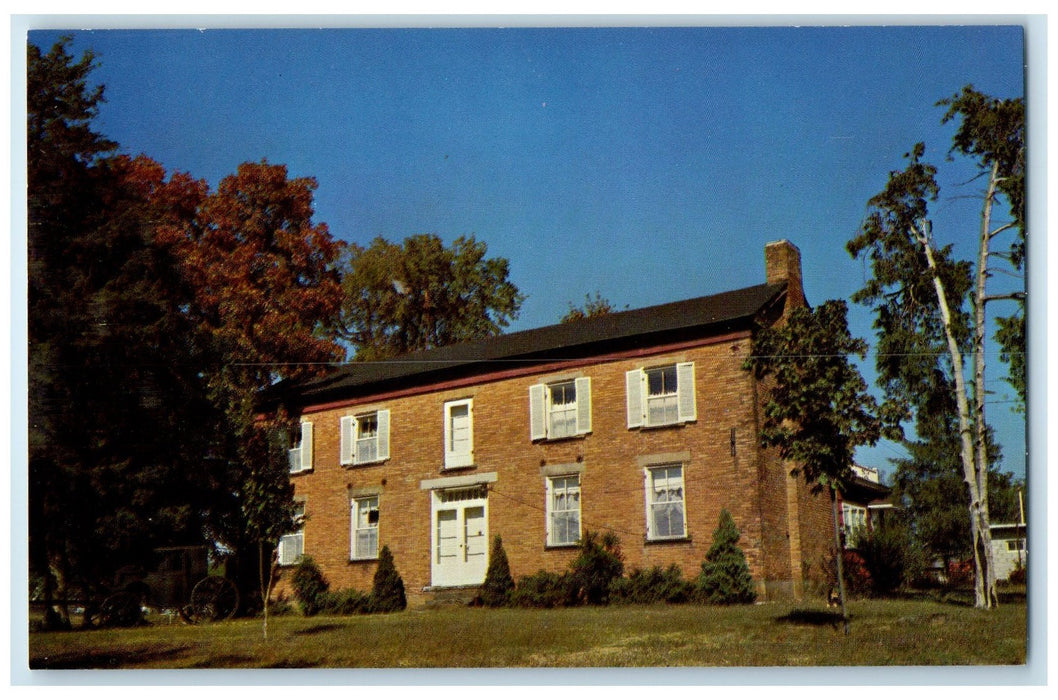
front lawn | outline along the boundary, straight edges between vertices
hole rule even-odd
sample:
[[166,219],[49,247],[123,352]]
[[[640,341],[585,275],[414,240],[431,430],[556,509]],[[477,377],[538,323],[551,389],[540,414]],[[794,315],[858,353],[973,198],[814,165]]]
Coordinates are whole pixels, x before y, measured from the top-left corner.
[[295,614],[270,619],[268,641],[263,640],[260,618],[194,626],[159,623],[131,629],[30,633],[29,664],[32,669],[105,668],[263,668],[628,667],[1006,665],[1026,663],[1026,604],[1006,604],[993,611],[976,610],[958,602],[871,600],[851,603],[851,632],[847,637],[835,612],[817,604],[762,604],[736,607],[676,606],[624,606],[546,610],[458,608],[407,611],[385,615],[305,618]]

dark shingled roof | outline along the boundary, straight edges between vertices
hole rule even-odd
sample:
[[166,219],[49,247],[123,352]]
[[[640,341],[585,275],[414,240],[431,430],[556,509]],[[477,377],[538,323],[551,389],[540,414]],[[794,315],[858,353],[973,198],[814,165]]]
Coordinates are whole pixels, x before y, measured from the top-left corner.
[[627,311],[615,312],[592,318],[497,336],[482,340],[421,351],[384,361],[348,364],[323,377],[294,384],[279,384],[265,399],[266,404],[278,399],[303,404],[348,398],[372,392],[488,371],[518,363],[522,365],[570,360],[658,344],[701,338],[750,327],[754,319],[785,295],[787,284],[763,284],[719,294]]

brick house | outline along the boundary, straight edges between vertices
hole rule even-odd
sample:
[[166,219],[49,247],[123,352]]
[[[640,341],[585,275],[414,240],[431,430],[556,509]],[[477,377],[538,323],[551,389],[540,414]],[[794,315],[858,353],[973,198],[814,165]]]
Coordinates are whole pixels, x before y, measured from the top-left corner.
[[[514,577],[567,567],[583,531],[612,531],[619,537],[626,568],[678,564],[688,579],[698,574],[723,508],[733,515],[761,599],[800,597],[827,550],[833,527],[829,499],[813,495],[772,452],[759,447],[760,386],[743,368],[756,324],[774,324],[803,300],[799,249],[785,240],[765,246],[766,283],[725,293],[494,337],[481,341],[419,352],[384,362],[353,364],[319,379],[286,388],[282,401],[301,418],[301,437],[291,456],[291,480],[305,516],[303,527],[280,542],[280,564],[290,566],[304,553],[312,556],[334,588],[370,589],[380,546],[389,545],[411,606],[424,604],[440,591],[482,583],[493,537],[501,534]],[[282,575],[276,592],[289,594],[289,575]]]

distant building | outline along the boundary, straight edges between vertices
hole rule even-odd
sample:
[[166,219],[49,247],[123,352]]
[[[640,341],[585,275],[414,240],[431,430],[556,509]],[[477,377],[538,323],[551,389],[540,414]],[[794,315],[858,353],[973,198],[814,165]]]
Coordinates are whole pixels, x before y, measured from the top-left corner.
[[853,479],[838,495],[840,510],[839,518],[845,547],[854,546],[854,537],[861,532],[868,532],[883,525],[890,512],[894,507],[891,501],[891,489],[880,482],[879,470],[853,464]]
[[996,580],[1007,580],[1016,568],[1027,568],[1027,523],[1021,522],[1009,524],[994,524],[990,525]]

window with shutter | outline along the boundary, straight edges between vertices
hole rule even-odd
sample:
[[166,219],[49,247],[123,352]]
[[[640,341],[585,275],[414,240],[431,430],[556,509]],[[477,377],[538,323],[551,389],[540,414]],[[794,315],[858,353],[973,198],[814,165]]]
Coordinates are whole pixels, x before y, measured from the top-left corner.
[[582,377],[577,379],[546,384],[538,384],[530,387],[530,431],[532,440],[547,439],[559,439],[587,434],[591,432],[591,387],[590,378]]
[[295,530],[281,537],[278,544],[278,565],[283,566],[292,566],[300,562],[304,551],[304,524],[305,506],[302,502],[295,505]]
[[341,418],[341,434],[340,459],[342,465],[365,465],[384,461],[389,458],[390,411],[386,410],[379,411],[352,416],[346,416]]
[[296,473],[311,470],[313,466],[313,435],[312,430],[313,424],[310,422],[302,422],[300,425],[300,435],[293,448],[288,451],[289,469],[290,473]]
[[629,371],[626,375],[626,387],[628,422],[628,428],[667,426],[696,420],[696,399],[694,381],[694,363],[688,362]]

